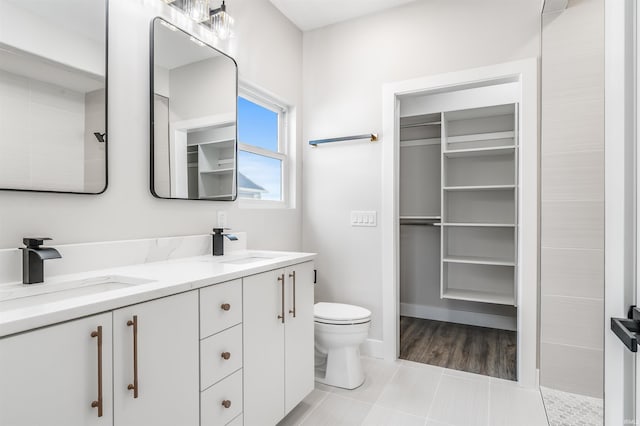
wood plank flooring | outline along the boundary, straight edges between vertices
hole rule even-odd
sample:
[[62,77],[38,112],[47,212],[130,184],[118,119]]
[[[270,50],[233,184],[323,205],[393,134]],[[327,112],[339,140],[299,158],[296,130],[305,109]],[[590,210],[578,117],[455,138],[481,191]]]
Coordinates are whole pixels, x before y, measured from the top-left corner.
[[408,317],[400,317],[400,358],[422,363],[510,380],[516,380],[516,332]]

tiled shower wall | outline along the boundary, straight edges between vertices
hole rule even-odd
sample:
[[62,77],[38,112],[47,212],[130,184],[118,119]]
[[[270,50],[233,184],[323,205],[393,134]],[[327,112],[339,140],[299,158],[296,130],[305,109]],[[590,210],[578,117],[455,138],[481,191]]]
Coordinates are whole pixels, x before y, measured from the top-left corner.
[[604,298],[604,0],[570,0],[567,9],[560,13],[542,15],[542,65],[541,218],[541,320],[540,373],[542,386],[601,398],[603,390],[603,330],[602,325]]

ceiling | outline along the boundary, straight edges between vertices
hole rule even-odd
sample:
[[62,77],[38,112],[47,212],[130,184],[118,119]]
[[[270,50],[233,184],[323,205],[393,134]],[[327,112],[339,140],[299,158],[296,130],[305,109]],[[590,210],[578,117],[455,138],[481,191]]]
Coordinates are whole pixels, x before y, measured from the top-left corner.
[[415,1],[416,0],[270,0],[275,6],[299,28],[303,31],[308,31],[343,21],[352,19]]

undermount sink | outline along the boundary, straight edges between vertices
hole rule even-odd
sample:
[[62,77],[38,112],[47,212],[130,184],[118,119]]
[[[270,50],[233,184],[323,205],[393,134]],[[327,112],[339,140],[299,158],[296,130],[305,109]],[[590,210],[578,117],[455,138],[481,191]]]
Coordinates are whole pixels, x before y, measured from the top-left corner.
[[237,258],[222,261],[221,263],[241,265],[274,259],[281,256],[282,254],[272,255],[265,253],[258,254],[253,254],[247,255]]
[[92,295],[149,283],[154,281],[146,279],[122,276],[103,276],[88,278],[83,280],[73,281],[23,285],[25,284],[14,284],[0,287],[0,311],[16,309],[47,303],[61,301],[83,296]]

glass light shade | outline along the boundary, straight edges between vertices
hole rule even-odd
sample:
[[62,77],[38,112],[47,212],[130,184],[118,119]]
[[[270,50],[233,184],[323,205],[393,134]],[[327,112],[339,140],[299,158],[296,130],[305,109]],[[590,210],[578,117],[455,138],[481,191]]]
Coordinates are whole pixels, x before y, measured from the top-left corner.
[[192,19],[197,22],[201,22],[205,21],[209,19],[209,0],[186,0],[184,4],[184,9],[188,16]]
[[219,39],[224,40],[230,37],[232,33],[233,29],[234,20],[226,11],[222,10],[211,16],[211,27],[214,32]]

